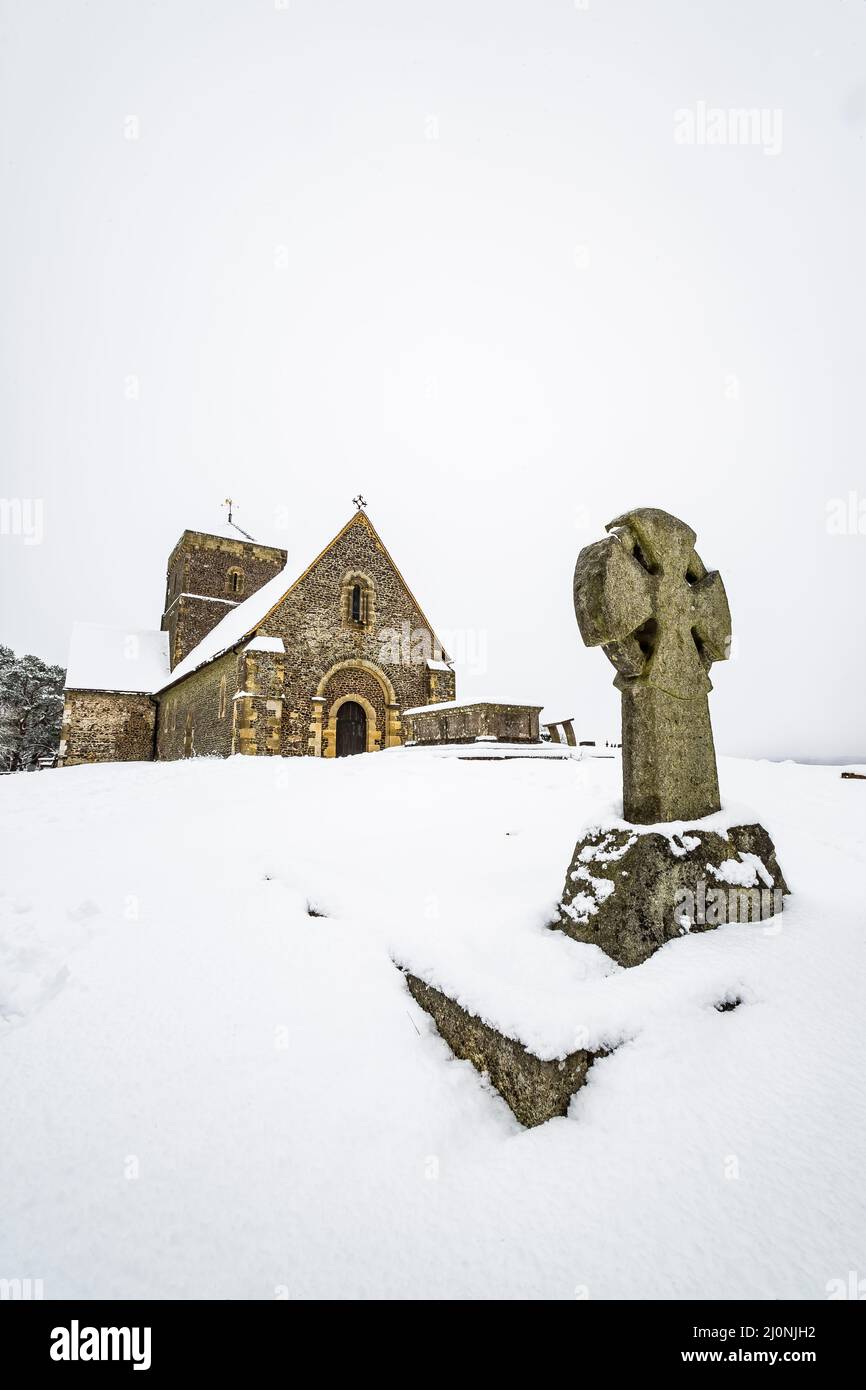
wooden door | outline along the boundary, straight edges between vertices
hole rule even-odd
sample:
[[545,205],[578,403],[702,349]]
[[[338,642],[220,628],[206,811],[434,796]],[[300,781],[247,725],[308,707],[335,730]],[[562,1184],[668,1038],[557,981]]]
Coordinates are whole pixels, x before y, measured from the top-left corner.
[[356,701],[346,701],[339,709],[337,716],[336,756],[340,757],[365,752],[367,740],[367,718],[364,710]]

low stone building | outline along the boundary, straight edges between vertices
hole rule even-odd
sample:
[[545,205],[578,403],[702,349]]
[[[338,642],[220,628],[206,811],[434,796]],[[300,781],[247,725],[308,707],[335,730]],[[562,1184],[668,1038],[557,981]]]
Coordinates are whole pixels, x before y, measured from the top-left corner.
[[286,574],[286,551],[257,543],[235,527],[224,535],[185,530],[168,560],[164,609],[160,632],[132,633],[81,624],[74,628],[68,671],[60,756],[61,764],[233,754],[338,756],[401,744],[405,709],[456,698],[452,663],[366,513],[360,509],[292,583]]
[[473,702],[461,703],[450,701],[409,709],[404,712],[405,741],[419,745],[465,743],[485,741],[504,743],[536,743],[540,742],[539,719],[541,707],[495,702]]

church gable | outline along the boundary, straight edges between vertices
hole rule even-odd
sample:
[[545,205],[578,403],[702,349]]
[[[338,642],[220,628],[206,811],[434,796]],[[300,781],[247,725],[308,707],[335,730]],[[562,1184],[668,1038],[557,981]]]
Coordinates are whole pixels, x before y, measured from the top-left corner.
[[410,653],[406,651],[407,643],[419,662],[443,658],[442,646],[394,562],[366,515],[358,512],[258,624],[257,631],[283,638],[288,653],[299,647],[311,655],[336,642],[347,651],[363,650],[364,655],[391,665],[405,665]]
[[354,720],[352,737],[362,746],[345,751],[371,751],[400,742],[400,710],[430,698],[431,660],[442,662],[442,648],[424,613],[365,513],[354,517],[258,624],[257,631],[282,640],[285,652],[284,701],[296,726],[308,729],[307,747],[296,751],[334,757],[343,741],[341,718]]

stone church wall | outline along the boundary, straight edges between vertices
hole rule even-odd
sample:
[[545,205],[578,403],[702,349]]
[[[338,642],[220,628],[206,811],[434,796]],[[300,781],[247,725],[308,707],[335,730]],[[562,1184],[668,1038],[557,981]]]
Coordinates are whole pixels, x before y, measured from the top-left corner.
[[65,695],[59,761],[65,766],[96,762],[153,760],[156,703],[150,695],[107,692],[66,690]]
[[191,674],[159,698],[159,714],[157,734],[157,757],[170,760],[191,756],[227,756],[232,752],[233,700],[238,688],[239,658],[234,652]]

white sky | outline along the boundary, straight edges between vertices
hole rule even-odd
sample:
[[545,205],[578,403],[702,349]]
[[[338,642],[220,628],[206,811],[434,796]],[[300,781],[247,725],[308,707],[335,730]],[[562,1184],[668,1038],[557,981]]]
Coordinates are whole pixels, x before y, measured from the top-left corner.
[[[184,526],[219,521],[219,502],[231,491],[246,529],[286,546],[294,577],[348,517],[357,490],[430,618],[466,656],[457,692],[543,702],[552,716],[575,714],[581,737],[618,730],[618,699],[604,655],[581,646],[570,598],[575,555],[619,512],[638,505],[667,507],[695,527],[701,558],[726,579],[737,645],[736,660],[714,667],[713,719],[719,751],[753,755],[863,755],[865,533],[827,534],[828,503],[853,491],[866,508],[864,361],[866,209],[866,5],[860,0],[588,0],[403,0],[175,0],[175,4],[125,0],[5,0],[0,136],[5,213],[0,228],[3,317],[0,393],[1,496],[43,501],[43,543],[0,534],[1,642],[64,663],[72,619],[158,627],[167,554]],[[781,149],[677,143],[674,112],[699,105],[781,111]]]

